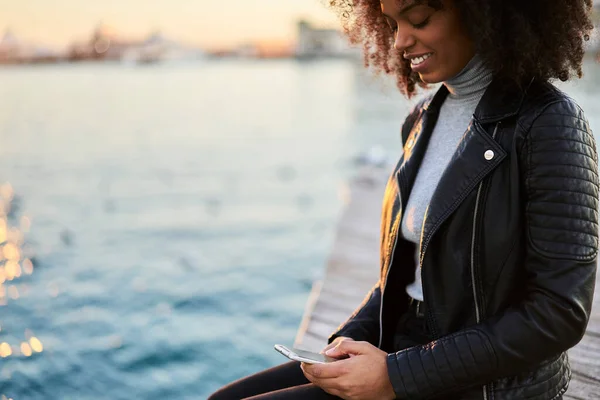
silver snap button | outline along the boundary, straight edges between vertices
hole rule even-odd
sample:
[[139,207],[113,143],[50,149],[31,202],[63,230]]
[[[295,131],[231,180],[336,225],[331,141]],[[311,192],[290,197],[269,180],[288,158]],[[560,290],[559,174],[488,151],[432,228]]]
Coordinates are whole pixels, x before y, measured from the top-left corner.
[[495,155],[495,153],[491,150],[487,150],[484,154],[485,159],[489,161],[493,159]]

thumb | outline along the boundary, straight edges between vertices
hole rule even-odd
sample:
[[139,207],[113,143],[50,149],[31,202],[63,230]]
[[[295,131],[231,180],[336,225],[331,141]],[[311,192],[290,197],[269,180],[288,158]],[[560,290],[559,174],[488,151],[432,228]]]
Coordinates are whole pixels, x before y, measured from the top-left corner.
[[351,356],[358,355],[366,353],[371,345],[366,342],[346,341],[342,341],[335,347],[325,352],[326,355],[335,358],[346,356]]
[[329,350],[337,346],[340,342],[348,340],[354,340],[351,338],[347,337],[339,336],[331,343],[326,346],[320,353],[323,354]]

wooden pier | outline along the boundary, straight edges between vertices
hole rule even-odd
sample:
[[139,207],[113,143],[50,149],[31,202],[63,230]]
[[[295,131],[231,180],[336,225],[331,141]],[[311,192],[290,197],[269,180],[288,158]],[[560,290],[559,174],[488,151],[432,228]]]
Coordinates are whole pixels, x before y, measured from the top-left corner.
[[[313,288],[306,305],[304,316],[295,341],[296,347],[319,352],[326,344],[328,336],[347,318],[362,301],[369,289],[377,282],[379,274],[379,241],[381,204],[389,168],[382,169],[368,166],[363,168],[349,184],[349,200],[339,222],[335,240],[322,280],[314,282]],[[581,400],[600,399],[600,296],[597,289],[594,300],[593,313],[586,334],[581,342],[568,352],[572,370],[572,379],[564,398]],[[600,288],[600,274],[598,274],[597,287]]]

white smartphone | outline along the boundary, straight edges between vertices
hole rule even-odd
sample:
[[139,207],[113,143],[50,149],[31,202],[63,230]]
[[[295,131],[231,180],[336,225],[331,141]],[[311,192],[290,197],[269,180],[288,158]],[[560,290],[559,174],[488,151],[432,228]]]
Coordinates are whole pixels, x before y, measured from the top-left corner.
[[292,360],[306,363],[311,364],[322,364],[337,361],[337,359],[326,356],[322,354],[296,349],[294,348],[290,349],[283,345],[276,344],[274,347],[276,351],[277,351],[288,358]]

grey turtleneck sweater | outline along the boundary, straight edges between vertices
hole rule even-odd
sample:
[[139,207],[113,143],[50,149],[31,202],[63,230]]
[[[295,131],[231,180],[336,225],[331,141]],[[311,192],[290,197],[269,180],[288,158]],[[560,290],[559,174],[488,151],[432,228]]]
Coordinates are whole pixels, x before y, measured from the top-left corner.
[[476,107],[492,79],[492,73],[485,67],[477,54],[456,76],[444,82],[449,91],[448,96],[441,107],[439,117],[433,131],[423,160],[416,177],[404,214],[401,227],[401,233],[404,239],[417,244],[417,249],[414,255],[417,267],[415,281],[406,287],[407,294],[417,300],[423,301],[423,295],[419,262],[419,246],[424,215],[437,185],[455,150],[470,122]]

